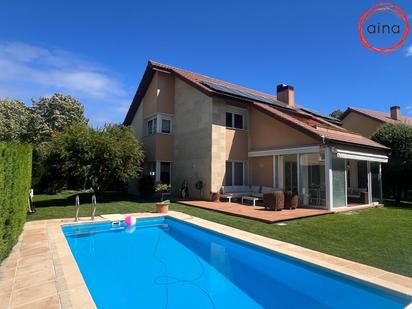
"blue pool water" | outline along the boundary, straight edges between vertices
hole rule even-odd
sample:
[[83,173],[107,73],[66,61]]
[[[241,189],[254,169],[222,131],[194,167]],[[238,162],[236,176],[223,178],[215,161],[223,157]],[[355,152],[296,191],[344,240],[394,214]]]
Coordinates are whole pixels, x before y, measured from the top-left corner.
[[412,299],[406,296],[353,280],[305,263],[200,228],[190,224],[166,217],[167,218],[139,219],[136,228],[112,227],[111,223],[102,223],[62,227],[63,231],[91,294],[98,308],[287,308],[404,308]]

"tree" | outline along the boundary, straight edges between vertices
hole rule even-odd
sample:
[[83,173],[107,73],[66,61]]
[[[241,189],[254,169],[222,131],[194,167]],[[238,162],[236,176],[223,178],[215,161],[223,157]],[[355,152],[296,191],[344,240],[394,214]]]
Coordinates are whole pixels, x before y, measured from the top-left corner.
[[15,100],[1,99],[0,102],[0,141],[20,141],[25,134],[28,121],[28,112],[26,107],[23,102]]
[[0,141],[17,141],[25,143],[37,144],[49,138],[51,132],[44,120],[32,109],[25,106],[23,102],[16,100],[0,99]]
[[78,125],[87,124],[88,120],[84,117],[84,106],[79,101],[68,95],[64,95],[59,93],[55,93],[50,97],[41,97],[37,102],[32,99],[33,104],[33,108],[44,120],[53,132],[62,132],[67,127]]
[[91,172],[89,176],[90,181],[93,187],[101,191],[105,191],[109,186],[119,183],[126,183],[129,178],[135,178],[140,174],[143,161],[144,155],[140,142],[134,136],[130,128],[120,125],[106,125],[102,130],[95,130],[93,135],[94,155],[91,168]]
[[383,165],[383,170],[384,190],[387,191],[391,186],[395,194],[395,200],[399,203],[401,199],[402,192],[412,188],[412,127],[404,124],[386,124],[377,129],[377,130],[371,137],[373,140],[386,146],[391,149],[387,165]]
[[59,133],[54,136],[49,146],[49,154],[46,161],[49,171],[49,175],[57,175],[53,185],[53,190],[62,185],[61,179],[65,180],[67,185],[74,188],[83,188],[91,187],[98,192],[102,192],[111,186],[126,183],[128,179],[137,177],[141,171],[141,167],[144,155],[140,142],[136,139],[131,130],[127,127],[117,125],[113,126],[107,126],[101,129],[96,129],[90,128],[84,125],[77,125],[64,131],[63,133]]
[[330,116],[335,118],[337,119],[341,119],[343,115],[344,114],[342,110],[338,109],[336,110],[331,113],[330,112]]

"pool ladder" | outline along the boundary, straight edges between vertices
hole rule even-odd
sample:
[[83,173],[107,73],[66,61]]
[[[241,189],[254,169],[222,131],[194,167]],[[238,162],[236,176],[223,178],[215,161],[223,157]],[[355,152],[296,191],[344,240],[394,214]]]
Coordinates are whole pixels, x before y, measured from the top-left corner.
[[[79,195],[76,195],[75,200],[75,216],[74,221],[77,222],[79,218],[80,206],[80,202]],[[93,193],[91,207],[91,220],[94,221],[96,209],[97,204],[96,200],[96,197]]]

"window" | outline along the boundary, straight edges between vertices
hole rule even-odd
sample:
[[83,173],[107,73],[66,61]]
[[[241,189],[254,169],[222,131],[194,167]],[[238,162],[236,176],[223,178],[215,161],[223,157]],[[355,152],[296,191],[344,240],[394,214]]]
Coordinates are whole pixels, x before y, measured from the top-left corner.
[[170,184],[171,172],[170,173],[171,167],[171,163],[169,162],[161,162],[160,165],[160,182],[164,184]]
[[226,161],[225,179],[225,186],[231,186],[232,184],[232,162],[228,161]]
[[157,126],[157,122],[156,118],[154,118],[147,121],[147,135],[155,134],[156,132]]
[[244,163],[242,162],[226,161],[225,180],[225,186],[239,185],[243,185],[244,183]]
[[153,177],[153,179],[155,178],[156,170],[156,162],[146,162],[145,167],[144,165],[145,171],[144,171],[145,173],[143,174],[149,175]]
[[245,128],[243,126],[243,116],[238,114],[234,114],[234,128],[241,129]]
[[233,114],[228,112],[226,112],[226,127],[231,127],[233,126],[232,121]]
[[172,132],[172,121],[171,117],[166,115],[159,114],[147,120],[147,135],[151,135],[154,134],[158,132],[169,134]]
[[243,185],[243,162],[234,162],[234,184],[237,185]]
[[245,129],[244,118],[245,117],[241,114],[238,114],[230,112],[226,112],[226,127],[231,128],[241,129]]
[[162,123],[161,121],[162,125],[161,132],[164,133],[171,133],[171,121],[170,119],[166,119],[162,118]]

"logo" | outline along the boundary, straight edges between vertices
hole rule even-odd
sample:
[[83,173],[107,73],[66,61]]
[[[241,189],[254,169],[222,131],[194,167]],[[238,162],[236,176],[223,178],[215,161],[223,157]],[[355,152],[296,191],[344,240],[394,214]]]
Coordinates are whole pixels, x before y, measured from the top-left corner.
[[358,30],[361,42],[363,46],[376,52],[383,54],[387,54],[396,51],[404,46],[404,42],[408,36],[409,32],[409,24],[407,15],[400,7],[388,2],[382,2],[373,6],[361,15],[358,22]]

